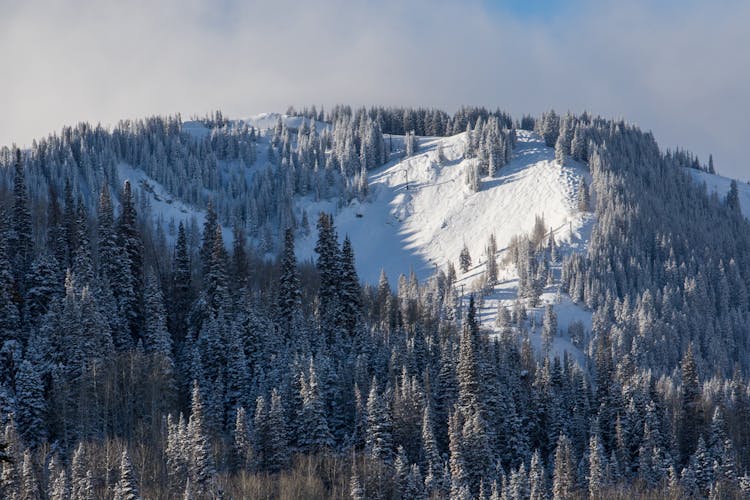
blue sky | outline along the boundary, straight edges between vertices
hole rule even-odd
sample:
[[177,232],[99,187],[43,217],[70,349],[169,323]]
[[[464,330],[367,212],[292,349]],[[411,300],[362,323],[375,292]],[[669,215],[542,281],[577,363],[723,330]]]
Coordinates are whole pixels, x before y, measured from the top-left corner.
[[219,109],[232,118],[310,104],[329,106],[338,103],[431,106],[452,110],[465,103],[504,108],[516,116],[548,110],[584,112],[629,120],[654,133],[662,147],[685,147],[705,159],[713,152],[718,171],[747,180],[750,176],[746,145],[750,132],[750,122],[740,110],[750,109],[750,50],[750,2],[743,0],[696,1],[492,0],[328,0],[306,1],[177,0],[113,2],[88,0],[17,2],[0,1],[0,59],[8,70],[0,80],[0,144],[30,144],[33,139],[82,120],[114,124],[120,119],[179,112],[185,117]]

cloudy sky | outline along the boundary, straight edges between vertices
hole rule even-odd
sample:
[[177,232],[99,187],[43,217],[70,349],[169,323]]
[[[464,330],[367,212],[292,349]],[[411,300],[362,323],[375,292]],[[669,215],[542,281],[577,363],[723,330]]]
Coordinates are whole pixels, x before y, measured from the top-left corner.
[[478,104],[505,109],[517,116],[549,109],[593,112],[634,122],[654,132],[662,147],[683,146],[705,159],[713,152],[719,173],[750,179],[750,163],[745,145],[750,139],[750,2],[743,0],[580,1],[540,0],[332,0],[296,2],[277,0],[261,2],[233,0],[28,1],[0,0],[0,144],[29,144],[33,138],[82,120],[112,124],[121,119],[180,112],[184,118],[218,108],[232,118],[299,105],[334,103],[436,106],[450,111],[462,104]]

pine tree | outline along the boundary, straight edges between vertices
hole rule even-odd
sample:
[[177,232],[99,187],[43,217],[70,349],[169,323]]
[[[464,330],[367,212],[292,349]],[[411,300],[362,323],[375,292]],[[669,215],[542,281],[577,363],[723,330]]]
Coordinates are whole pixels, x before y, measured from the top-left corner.
[[475,316],[474,296],[471,294],[467,319],[462,330],[460,341],[458,363],[456,369],[456,374],[458,386],[458,405],[466,419],[474,411],[478,410],[480,406],[479,377],[479,369],[477,359],[476,344],[478,333]]
[[353,463],[352,467],[352,471],[350,481],[350,496],[351,500],[365,500],[365,492],[363,488],[358,474]]
[[459,257],[459,267],[462,273],[466,273],[472,265],[472,260],[467,246],[465,243]]
[[351,242],[346,235],[342,248],[340,264],[339,294],[340,320],[343,331],[353,336],[356,330],[357,320],[360,315],[361,299],[361,293],[359,280],[354,263],[354,255]]
[[180,222],[178,228],[178,234],[174,252],[172,280],[172,296],[170,313],[170,330],[173,334],[175,339],[179,344],[184,338],[187,331],[187,314],[193,301],[193,297],[191,281],[191,265],[184,225]]
[[301,306],[301,299],[300,280],[295,253],[294,234],[292,228],[287,228],[285,232],[284,247],[281,263],[280,277],[279,282],[279,319],[282,331],[286,339],[291,340],[293,320],[300,310]]
[[498,267],[496,255],[497,253],[497,245],[494,233],[490,235],[490,236],[486,251],[487,257],[487,267],[486,272],[488,284],[493,285],[497,282],[498,276]]
[[237,408],[235,415],[235,421],[233,431],[233,449],[235,462],[235,466],[241,470],[246,470],[250,465],[252,458],[252,447],[250,441],[250,437],[246,412],[245,408],[241,406]]
[[385,395],[378,395],[377,380],[373,378],[367,402],[366,450],[373,459],[382,461],[389,464],[392,460],[393,451],[392,432],[392,422],[390,413],[385,400]]
[[23,161],[21,157],[21,150],[16,148],[15,174],[13,178],[13,237],[11,243],[11,250],[15,261],[14,266],[16,273],[16,281],[21,284],[34,256],[34,243],[31,233],[31,214],[26,186],[26,180]]
[[466,495],[468,488],[468,476],[463,454],[463,448],[462,429],[463,425],[461,413],[457,408],[449,415],[448,422],[449,448],[450,454],[449,464],[450,466],[450,498],[461,498]]
[[[434,474],[439,474],[442,466],[442,461],[434,434],[430,408],[430,404],[425,404],[423,413],[421,433],[422,455],[422,463],[424,470],[432,470]],[[439,482],[440,478],[434,478]]]
[[194,382],[192,392],[191,413],[187,430],[188,434],[187,443],[189,456],[187,470],[193,489],[197,496],[210,496],[215,490],[215,468],[209,439],[205,430],[203,403],[201,399],[200,389],[197,382]]
[[572,448],[570,440],[564,434],[560,434],[557,444],[554,463],[553,482],[553,498],[556,500],[565,500],[574,498],[575,482],[575,475],[573,467]]
[[[166,323],[166,312],[164,304],[164,298],[161,287],[153,270],[151,270],[147,273],[146,282],[146,289],[144,293],[144,310],[145,314],[144,329],[144,346],[147,353],[152,353],[158,355],[168,364],[172,366],[172,349],[171,340]],[[171,372],[171,366],[167,367]]]
[[68,500],[70,497],[70,487],[67,472],[63,464],[61,464],[58,457],[53,456],[50,460],[48,467],[48,475],[49,481],[47,493],[50,500]]
[[130,182],[125,180],[122,198],[122,210],[117,222],[117,242],[121,252],[120,259],[121,270],[118,275],[118,280],[113,282],[121,292],[117,295],[119,300],[123,318],[127,323],[130,332],[134,339],[138,338],[142,322],[141,303],[141,293],[143,289],[143,246],[140,234],[137,227],[137,215]]
[[31,452],[30,449],[25,449],[23,456],[23,460],[21,470],[20,500],[37,500],[41,497]]
[[204,288],[205,300],[210,314],[215,317],[223,307],[227,307],[229,295],[227,275],[226,275],[228,259],[222,236],[221,226],[216,225],[215,234],[213,240],[214,247],[210,259],[210,267],[207,275],[204,276]]
[[126,448],[122,453],[120,465],[120,476],[115,489],[115,499],[120,500],[139,500],[140,498],[138,486],[137,482],[130,458]]
[[338,246],[332,216],[321,212],[317,223],[318,239],[315,250],[318,255],[317,266],[320,276],[319,303],[318,318],[323,332],[329,344],[331,344],[336,335],[335,324],[338,313],[338,287],[340,276]]
[[202,244],[200,250],[200,257],[202,268],[202,276],[207,276],[210,272],[213,260],[212,255],[214,251],[216,231],[218,226],[218,218],[210,199],[207,206],[202,235]]
[[97,213],[98,225],[97,224],[98,239],[97,237],[98,249],[99,275],[107,278],[109,282],[115,282],[119,276],[117,268],[119,264],[118,259],[119,255],[115,230],[114,215],[110,193],[107,183],[104,183],[101,189]]
[[94,500],[93,484],[92,480],[91,471],[86,467],[85,458],[85,450],[81,441],[73,454],[71,465],[71,500]]
[[590,211],[590,200],[589,187],[585,179],[581,178],[579,180],[579,185],[577,197],[577,203],[579,211],[584,212]]
[[3,215],[0,211],[0,345],[6,341],[18,339],[20,328],[20,315],[15,298],[17,294],[13,272],[8,254],[7,238],[3,233]]
[[18,424],[21,436],[26,443],[33,447],[38,445],[45,441],[47,434],[45,422],[47,403],[44,393],[44,385],[38,370],[30,361],[24,360],[17,371],[15,384],[18,403]]
[[539,450],[535,450],[531,460],[529,472],[529,500],[545,500],[547,499],[544,468],[541,460],[541,456]]
[[545,354],[549,354],[551,346],[558,331],[558,325],[557,316],[552,305],[548,303],[545,307],[544,317],[543,320],[542,337]]
[[13,218],[12,225],[14,238],[10,245],[15,261],[16,281],[21,282],[29,268],[34,254],[31,217],[29,206],[24,167],[21,150],[16,147],[15,170],[13,189]]
[[300,380],[302,404],[301,413],[298,417],[300,445],[304,453],[314,453],[322,451],[333,446],[333,438],[330,432],[325,413],[325,403],[322,398],[313,361],[311,358],[307,377],[302,376]]
[[267,464],[269,472],[278,472],[286,467],[289,459],[288,442],[288,437],[283,405],[282,405],[280,393],[275,388],[271,395],[271,403],[268,414],[268,426],[270,433],[268,444]]
[[599,437],[596,433],[592,433],[589,442],[588,457],[589,455],[588,476],[589,498],[595,499],[601,497],[604,480],[604,470],[605,466],[604,461],[603,448],[599,441]]
[[684,460],[692,453],[693,449],[701,430],[700,428],[702,419],[701,404],[701,391],[698,378],[697,368],[693,353],[693,347],[691,342],[682,360],[682,398],[680,410],[679,446]]
[[741,209],[738,191],[737,181],[733,179],[730,184],[730,189],[726,197],[726,204],[728,208],[736,214],[741,215]]

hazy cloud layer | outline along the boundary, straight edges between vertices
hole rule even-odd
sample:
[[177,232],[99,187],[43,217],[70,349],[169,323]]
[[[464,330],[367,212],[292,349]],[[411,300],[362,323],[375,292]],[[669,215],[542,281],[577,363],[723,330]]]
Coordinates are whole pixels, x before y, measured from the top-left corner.
[[606,116],[622,117],[654,131],[662,146],[684,146],[705,158],[713,151],[719,172],[748,180],[750,173],[746,144],[750,135],[750,2],[733,0],[709,2],[649,2],[642,0],[614,3],[581,1],[554,19],[514,14],[489,2],[325,0],[320,2],[175,0],[142,2],[86,1],[20,2],[0,0],[0,136],[0,144],[29,144],[33,138],[82,119],[110,124],[120,119],[163,113],[201,114],[217,108],[233,118],[285,107],[289,104],[401,104],[436,106],[451,110],[463,103],[505,108],[515,115],[549,109],[580,111],[587,109]]

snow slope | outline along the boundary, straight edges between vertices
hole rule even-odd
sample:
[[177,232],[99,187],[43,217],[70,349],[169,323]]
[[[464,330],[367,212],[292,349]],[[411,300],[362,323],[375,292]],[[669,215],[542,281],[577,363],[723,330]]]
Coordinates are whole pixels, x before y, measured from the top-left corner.
[[[476,160],[462,158],[466,140],[465,134],[444,138],[420,138],[418,151],[415,155],[387,165],[370,175],[370,200],[336,210],[329,202],[315,203],[303,202],[301,206],[307,211],[312,221],[320,210],[333,211],[340,236],[349,235],[354,248],[361,280],[373,283],[377,281],[381,268],[385,269],[393,284],[400,273],[408,273],[412,267],[421,280],[432,275],[437,267],[444,269],[449,261],[456,262],[465,242],[476,265],[484,260],[484,249],[491,234],[495,234],[499,250],[505,249],[513,236],[529,232],[533,227],[536,215],[543,215],[548,226],[554,229],[557,241],[583,248],[590,231],[590,222],[575,209],[575,193],[579,176],[588,177],[585,167],[574,162],[561,168],[554,160],[554,150],[546,147],[540,137],[528,131],[518,131],[518,143],[511,162],[500,170],[495,178],[484,178],[479,192],[474,194],[464,181],[466,169]],[[298,255],[301,259],[312,258],[316,234],[312,234],[298,243]],[[446,161],[439,165],[437,147],[440,143]]]
[[[690,175],[699,183],[705,183],[709,193],[716,192],[722,200],[729,191],[732,179],[694,169],[687,169]],[[746,217],[750,218],[750,185],[744,182],[738,181],[737,180],[741,211]]]
[[[390,163],[370,175],[370,197],[364,204],[357,201],[346,207],[337,207],[331,202],[312,202],[308,199],[300,200],[298,207],[307,211],[312,225],[320,210],[333,213],[340,238],[349,235],[354,249],[358,273],[363,281],[376,284],[382,268],[387,272],[391,284],[395,287],[399,275],[413,269],[421,280],[428,279],[439,268],[445,270],[449,261],[456,263],[464,243],[468,246],[474,265],[467,273],[458,275],[458,285],[463,290],[465,303],[485,268],[486,258],[484,250],[492,233],[497,238],[499,263],[512,237],[531,232],[537,215],[543,215],[547,224],[554,232],[562,253],[585,251],[594,221],[593,215],[578,212],[575,201],[580,176],[591,180],[585,165],[569,161],[562,167],[554,160],[554,150],[547,147],[537,134],[519,130],[517,143],[511,162],[500,170],[494,178],[484,177],[479,193],[472,192],[464,180],[466,169],[476,160],[463,158],[466,134],[445,138],[419,138],[419,150],[415,155]],[[562,294],[558,303],[557,284],[545,289],[539,308],[529,310],[529,316],[536,316],[536,329],[528,322],[532,344],[541,350],[541,320],[544,304],[552,302],[558,315],[559,329],[565,332],[572,321],[582,321],[586,330],[591,330],[591,314]],[[498,285],[480,295],[478,315],[483,327],[493,330],[499,302],[511,308],[517,297],[518,278],[514,267],[501,265]],[[552,351],[558,354],[566,351],[579,360],[583,360],[583,353],[563,334],[554,340]],[[300,259],[314,259],[315,230],[297,242],[297,252]],[[444,160],[441,166],[438,158],[438,145],[442,148]],[[559,278],[560,264],[552,269]]]

